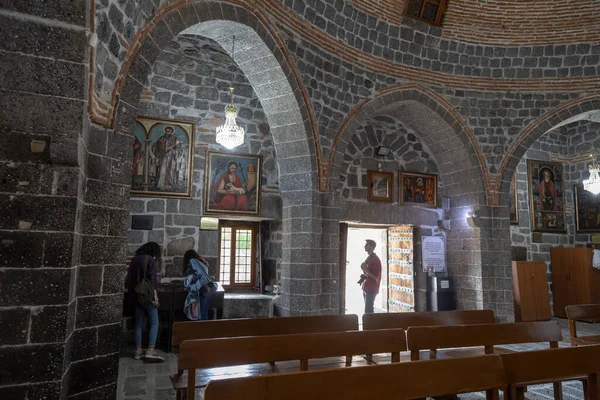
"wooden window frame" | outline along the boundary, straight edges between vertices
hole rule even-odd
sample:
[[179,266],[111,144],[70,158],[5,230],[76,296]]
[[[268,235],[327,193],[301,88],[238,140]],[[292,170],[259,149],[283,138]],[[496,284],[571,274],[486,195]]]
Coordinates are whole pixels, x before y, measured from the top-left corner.
[[[217,275],[220,280],[221,278],[221,250],[222,228],[232,228],[232,234],[230,250],[230,273],[230,278],[229,282],[220,282],[224,288],[254,288],[256,281],[256,272],[257,248],[256,250],[257,243],[258,225],[248,222],[220,221],[219,227],[218,244],[218,254]],[[250,282],[238,283],[234,283],[236,270],[235,259],[237,236],[237,230],[251,230],[251,250],[250,260],[251,266],[250,277]]]
[[[416,0],[407,0],[403,11],[403,15],[412,18],[416,19],[434,26],[440,26],[441,28],[442,19],[447,10],[447,0],[423,0],[420,12],[418,17],[409,15],[407,13],[410,3]],[[438,5],[438,9],[436,14],[435,21],[432,21],[422,18],[424,12],[425,6],[430,3]]]

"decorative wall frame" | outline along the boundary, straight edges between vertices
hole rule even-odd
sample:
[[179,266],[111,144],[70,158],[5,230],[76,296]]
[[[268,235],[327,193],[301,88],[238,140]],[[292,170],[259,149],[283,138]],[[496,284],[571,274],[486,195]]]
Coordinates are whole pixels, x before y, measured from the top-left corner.
[[193,155],[195,126],[194,122],[139,116],[136,120],[134,135],[131,189],[131,196],[148,197],[191,197],[191,179],[193,171]]
[[368,187],[367,196],[368,201],[377,202],[393,202],[393,172],[384,172],[369,170],[367,172]]
[[249,155],[208,151],[206,159],[204,202],[205,214],[233,214],[260,215],[262,160],[261,155]]
[[531,222],[531,232],[545,232],[566,233],[566,227],[564,203],[563,166],[559,163],[547,161],[532,160],[528,160],[528,186]]
[[511,181],[509,192],[508,204],[509,208],[509,217],[511,225],[519,225],[519,217],[518,200],[517,179],[517,175],[516,170]]
[[437,175],[431,174],[417,173],[405,171],[400,171],[399,176],[399,205],[408,204],[429,207],[436,207],[437,197]]
[[583,189],[583,184],[574,184],[576,227],[576,232],[584,232],[595,233],[600,232],[600,195],[595,195]]

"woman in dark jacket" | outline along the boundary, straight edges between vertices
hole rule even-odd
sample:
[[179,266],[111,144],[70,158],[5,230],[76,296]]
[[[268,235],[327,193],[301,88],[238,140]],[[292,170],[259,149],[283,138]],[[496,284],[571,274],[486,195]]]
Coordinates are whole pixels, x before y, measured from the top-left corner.
[[[156,270],[156,261],[161,259],[161,250],[159,245],[154,242],[148,242],[139,248],[136,253],[129,266],[127,278],[127,300],[132,309],[135,305],[135,340],[136,350],[134,354],[134,359],[143,359],[152,362],[163,362],[164,358],[158,355],[155,350],[155,346],[158,332],[158,298],[157,294],[158,282]],[[143,309],[137,302],[136,286],[145,278],[143,277],[147,277],[151,280],[154,287],[154,297],[152,303]],[[142,351],[142,329],[145,314],[148,315],[150,327],[148,349],[145,354]]]

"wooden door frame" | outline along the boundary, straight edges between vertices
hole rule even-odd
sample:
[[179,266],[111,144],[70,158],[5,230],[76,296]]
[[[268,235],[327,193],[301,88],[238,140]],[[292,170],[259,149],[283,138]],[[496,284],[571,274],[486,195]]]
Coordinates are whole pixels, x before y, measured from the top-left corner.
[[340,240],[339,263],[340,269],[339,275],[340,279],[339,306],[339,313],[343,315],[345,312],[345,303],[346,281],[346,269],[347,255],[348,223],[340,222],[340,230],[339,234]]

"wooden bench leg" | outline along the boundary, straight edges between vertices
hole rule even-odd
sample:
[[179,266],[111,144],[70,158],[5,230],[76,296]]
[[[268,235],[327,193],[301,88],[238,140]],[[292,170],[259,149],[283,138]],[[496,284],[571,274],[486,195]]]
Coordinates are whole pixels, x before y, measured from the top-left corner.
[[487,390],[486,391],[486,400],[498,400],[499,398],[499,394],[497,389],[489,389]]
[[553,382],[554,399],[557,400],[561,400],[563,399],[562,392],[562,384],[559,382],[555,382],[554,384]]

